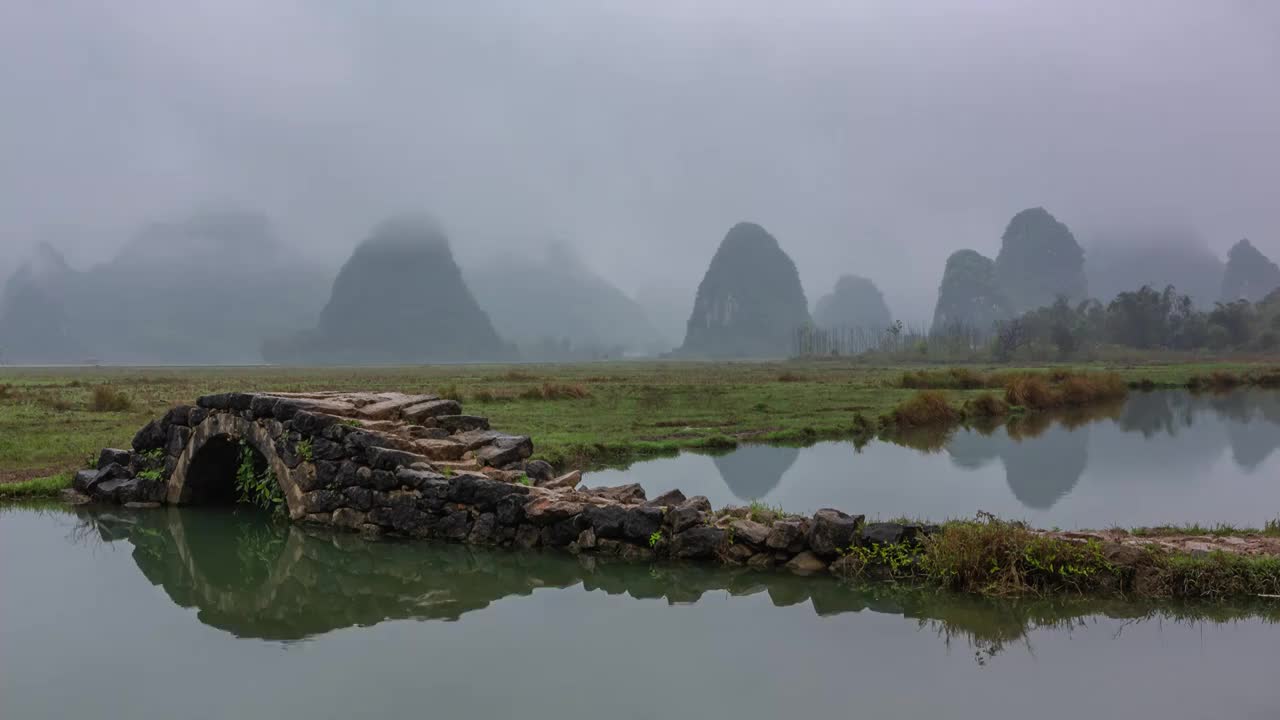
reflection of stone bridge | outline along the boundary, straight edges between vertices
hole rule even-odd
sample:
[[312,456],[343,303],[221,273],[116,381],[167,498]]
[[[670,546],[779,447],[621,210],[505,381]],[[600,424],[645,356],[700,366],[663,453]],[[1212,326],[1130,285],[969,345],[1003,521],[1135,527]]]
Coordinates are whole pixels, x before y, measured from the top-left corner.
[[[260,513],[237,513],[224,509],[102,512],[80,508],[77,512],[106,540],[132,543],[134,560],[148,580],[164,589],[175,604],[196,609],[201,622],[242,637],[282,640],[301,639],[348,627],[369,626],[396,619],[455,621],[498,600],[547,588],[573,588],[692,604],[711,591],[746,596],[765,592],[775,607],[807,603],[821,616],[864,611],[901,615],[937,629],[944,638],[956,633],[989,650],[1022,638],[1029,629],[1095,613],[1120,618],[1144,617],[1157,608],[1129,601],[1068,598],[1011,603],[966,595],[919,592],[884,584],[846,584],[831,578],[807,578],[740,567],[635,563],[616,559],[545,552],[514,552],[448,544],[369,542],[321,527],[268,522]],[[1226,608],[1218,604],[1211,609],[1222,619],[1259,612],[1276,618],[1276,609]],[[1181,604],[1159,608],[1174,617],[1197,617],[1196,606]]]

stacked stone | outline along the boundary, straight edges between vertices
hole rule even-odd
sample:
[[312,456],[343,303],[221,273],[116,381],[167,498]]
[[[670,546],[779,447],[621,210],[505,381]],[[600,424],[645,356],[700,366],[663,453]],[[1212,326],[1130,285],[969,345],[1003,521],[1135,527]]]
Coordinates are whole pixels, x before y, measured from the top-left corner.
[[533,450],[531,439],[492,431],[486,418],[463,414],[458,402],[429,395],[323,393],[319,394],[231,393],[201,397],[193,407],[178,407],[140,430],[130,451],[104,449],[97,468],[76,476],[76,489],[96,500],[180,504],[200,501],[187,481],[188,469],[201,462],[199,452],[212,438],[227,437],[242,440],[262,453],[281,485],[292,519],[362,532],[521,548],[546,547],[633,559],[705,560],[756,567],[784,566],[798,573],[849,570],[852,547],[912,543],[935,529],[929,526],[865,522],[864,517],[827,508],[807,517],[734,507],[714,512],[705,496],[687,498],[677,490],[649,500],[640,485],[580,489],[577,471],[556,477],[547,462],[527,461]]

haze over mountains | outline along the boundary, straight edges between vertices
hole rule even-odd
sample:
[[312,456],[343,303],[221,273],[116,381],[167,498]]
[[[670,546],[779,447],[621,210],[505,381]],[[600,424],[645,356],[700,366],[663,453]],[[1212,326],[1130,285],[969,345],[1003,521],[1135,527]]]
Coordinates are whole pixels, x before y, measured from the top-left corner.
[[[424,216],[400,216],[380,223],[338,271],[312,262],[278,236],[271,221],[259,212],[218,211],[147,225],[110,260],[77,272],[51,244],[39,244],[0,289],[0,360],[9,363],[325,363],[401,363],[515,360],[567,361],[659,356],[670,351],[684,358],[775,358],[790,355],[796,330],[809,326],[883,333],[897,320],[873,279],[846,273],[815,302],[813,316],[797,269],[782,243],[757,223],[733,224],[712,257],[697,293],[652,292],[647,308],[598,274],[565,245],[489,256],[459,268],[450,239],[437,222]],[[995,260],[969,249],[952,252],[939,282],[932,325],[935,332],[958,328],[988,333],[996,323],[1066,296],[1074,302],[1090,296],[1104,301],[1144,284],[1160,289],[1171,283],[1203,307],[1240,298],[1256,301],[1280,286],[1280,269],[1247,240],[1237,242],[1224,264],[1191,234],[1165,230],[1137,230],[1095,235],[1089,252],[1082,250],[1068,226],[1041,207],[1014,214]],[[648,315],[651,310],[667,324],[664,332]]]
[[[777,3],[773,1],[525,4],[511,0],[351,3],[228,0],[192,9],[183,3],[0,3],[0,67],[7,68],[0,138],[0,277],[8,279],[42,241],[63,256],[83,287],[153,220],[180,224],[203,208],[231,208],[265,216],[288,257],[259,263],[269,268],[319,267],[327,277],[275,302],[308,310],[277,314],[293,332],[314,326],[338,268],[379,222],[403,212],[429,212],[442,224],[469,286],[493,258],[529,255],[530,239],[555,237],[595,277],[638,302],[668,349],[683,346],[699,283],[727,229],[744,220],[768,229],[794,265],[812,313],[845,274],[874,281],[894,319],[918,328],[930,323],[948,256],[965,247],[997,262],[1009,220],[1022,209],[1045,207],[1084,250],[1085,290],[1097,297],[1122,286],[1182,278],[1180,269],[1152,273],[1145,262],[1104,259],[1104,245],[1190,242],[1225,264],[1229,247],[1245,237],[1267,257],[1280,258],[1280,95],[1272,91],[1280,71],[1280,5],[1269,2],[1068,2]],[[259,341],[217,340],[214,335],[176,344],[162,336],[101,357],[252,358]],[[1005,277],[1015,308],[1033,303],[1036,284]],[[95,305],[114,308],[149,279],[115,285]],[[111,316],[114,327],[156,325],[155,311]],[[1101,277],[1125,261],[1134,268],[1133,283]],[[1217,291],[1186,287],[1203,306],[1222,298]],[[506,311],[486,309],[501,336]],[[524,348],[530,337],[503,338]],[[487,289],[469,288],[481,304]]]

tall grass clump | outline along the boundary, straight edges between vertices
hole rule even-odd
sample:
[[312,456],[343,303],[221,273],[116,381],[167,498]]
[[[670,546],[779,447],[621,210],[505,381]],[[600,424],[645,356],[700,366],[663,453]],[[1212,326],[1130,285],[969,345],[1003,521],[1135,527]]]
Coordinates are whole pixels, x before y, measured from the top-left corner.
[[1017,374],[1005,380],[1005,402],[1012,406],[1018,406],[1034,410],[1042,410],[1065,407],[1077,407],[1124,398],[1129,390],[1127,385],[1116,373],[1076,373],[1068,371],[1057,371],[1051,374]]
[[71,474],[64,473],[52,476],[17,482],[0,484],[0,500],[11,500],[57,496],[61,492],[71,487]]
[[1007,402],[991,392],[984,392],[967,401],[964,407],[965,414],[970,417],[981,418],[990,418],[1001,417],[1009,413],[1009,406]]
[[959,411],[951,406],[945,393],[935,390],[922,390],[901,403],[891,412],[890,417],[893,423],[901,428],[918,427],[931,425],[956,423],[959,418]]
[[88,402],[88,410],[95,412],[119,412],[131,409],[133,401],[122,391],[118,391],[108,385],[99,385],[94,388]]
[[1009,595],[1097,589],[1115,584],[1116,570],[1104,555],[1101,543],[1097,541],[1077,542],[1037,534],[1020,523],[1006,521],[981,513],[976,520],[948,524],[943,532],[925,539],[918,566],[925,577],[947,589],[991,595]]

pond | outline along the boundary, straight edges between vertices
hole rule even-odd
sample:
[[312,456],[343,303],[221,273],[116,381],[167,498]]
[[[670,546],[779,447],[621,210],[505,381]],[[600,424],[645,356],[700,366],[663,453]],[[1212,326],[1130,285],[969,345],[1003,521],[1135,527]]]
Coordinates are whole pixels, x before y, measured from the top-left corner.
[[973,516],[980,511],[1029,522],[1038,527],[1085,528],[1130,527],[1171,523],[1230,524],[1259,527],[1280,514],[1280,391],[1249,390],[1222,394],[1193,394],[1183,391],[1134,392],[1126,402],[1085,413],[1031,416],[1007,425],[904,437],[897,443],[874,441],[859,448],[850,442],[824,442],[804,448],[746,445],[718,457],[692,453],[633,464],[629,469],[592,472],[583,480],[588,486],[640,483],[651,497],[674,488],[707,496],[715,507],[758,500],[791,511],[808,513],[826,506],[883,518],[906,516],[934,520]]
[[374,542],[271,522],[259,513],[221,509],[98,510],[0,508],[0,718],[217,718],[438,717],[617,718],[852,716],[887,718],[1275,717],[1280,708],[1275,676],[1280,657],[1280,601],[1259,599],[1245,605],[1144,604],[1064,598],[1005,602],[731,568],[631,564],[553,553],[488,550],[432,543]]

